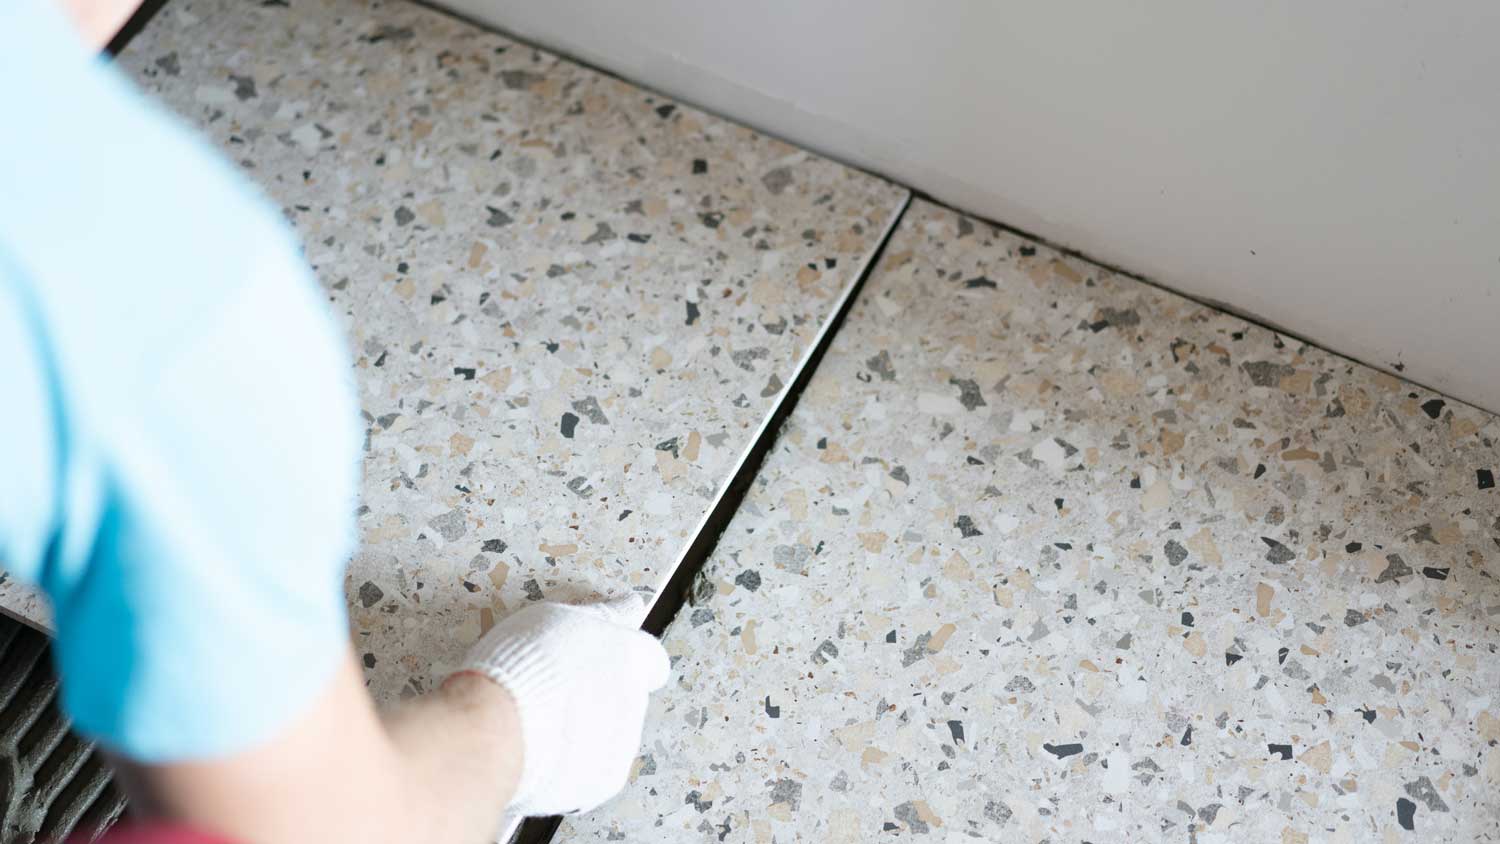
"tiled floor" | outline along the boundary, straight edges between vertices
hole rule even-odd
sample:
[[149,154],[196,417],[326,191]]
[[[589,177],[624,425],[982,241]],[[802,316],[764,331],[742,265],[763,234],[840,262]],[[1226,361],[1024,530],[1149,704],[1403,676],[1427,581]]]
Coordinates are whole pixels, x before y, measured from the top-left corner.
[[[900,188],[414,4],[323,0],[274,5],[227,0],[172,0],[120,57],[124,70],[221,148],[286,209],[351,338],[367,429],[360,549],[348,581],[357,642],[377,696],[409,695],[429,687],[492,620],[526,601],[658,588],[800,362],[906,200]],[[45,611],[12,590],[6,605],[35,620]]]
[[[1500,841],[1500,491],[1500,420],[1360,366],[924,203],[909,211],[671,631],[677,679],[656,701],[632,786],[608,807],[565,824],[559,841],[1185,841]],[[361,548],[347,581],[356,635],[375,694],[388,700],[428,689],[488,623],[526,601],[659,587],[907,196],[904,190],[407,2],[172,0],[120,59],[123,68],[232,157],[287,210],[350,336],[368,429]],[[0,608],[44,624],[45,608],[6,582]]]
[[614,803],[565,825],[560,841],[850,842],[895,839],[1016,841],[1323,842],[1500,840],[1500,553],[1500,496],[1479,470],[1500,471],[1500,420],[1165,292],[1073,260],[932,205],[910,209],[695,589],[696,602],[666,632],[677,679],[655,702],[632,785]]

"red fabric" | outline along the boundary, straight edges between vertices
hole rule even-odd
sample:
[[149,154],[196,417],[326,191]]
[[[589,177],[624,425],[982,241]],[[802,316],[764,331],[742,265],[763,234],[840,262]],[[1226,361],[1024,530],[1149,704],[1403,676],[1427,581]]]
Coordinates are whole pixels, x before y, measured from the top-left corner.
[[235,844],[231,840],[215,835],[194,831],[183,827],[145,824],[121,824],[106,834],[97,844]]

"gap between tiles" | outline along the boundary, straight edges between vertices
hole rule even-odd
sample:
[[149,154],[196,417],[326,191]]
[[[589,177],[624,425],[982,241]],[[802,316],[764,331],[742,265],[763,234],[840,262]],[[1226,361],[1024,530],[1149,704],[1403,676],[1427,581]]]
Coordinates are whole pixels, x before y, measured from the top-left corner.
[[[676,562],[666,583],[657,593],[641,626],[642,630],[660,638],[683,605],[688,602],[691,583],[712,554],[723,532],[738,509],[776,439],[782,426],[794,409],[864,286],[879,264],[892,237],[911,205],[909,193],[891,215],[875,246],[868,256],[855,279],[844,291],[833,313],[824,324],[798,363],[794,375],[742,454],[734,471],[721,487],[711,507],[705,514]],[[498,838],[515,844],[546,844],[553,839],[563,818],[555,816],[509,823]]]

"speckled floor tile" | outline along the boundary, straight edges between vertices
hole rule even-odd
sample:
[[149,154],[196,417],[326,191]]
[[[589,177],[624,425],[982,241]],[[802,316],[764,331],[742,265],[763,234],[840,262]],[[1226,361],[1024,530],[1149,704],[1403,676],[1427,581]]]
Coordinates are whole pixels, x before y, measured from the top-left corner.
[[1496,418],[1179,297],[1066,257],[931,205],[916,204],[905,219],[694,590],[695,599],[666,633],[677,680],[655,701],[631,787],[607,807],[566,824],[560,841],[740,842],[963,841],[1367,842],[1500,840],[1500,553],[1500,498],[1491,481],[1500,464]]
[[383,698],[416,693],[441,676],[489,623],[527,601],[657,589],[821,329],[905,201],[905,190],[415,4],[325,0],[257,4],[234,0],[172,0],[126,50],[120,62],[144,87],[205,133],[285,208],[351,338],[367,432],[359,550],[348,581],[356,639],[375,692]]
[[8,574],[0,573],[0,613],[38,628],[49,631],[52,629],[51,608],[38,589],[28,584],[22,584],[10,578]]

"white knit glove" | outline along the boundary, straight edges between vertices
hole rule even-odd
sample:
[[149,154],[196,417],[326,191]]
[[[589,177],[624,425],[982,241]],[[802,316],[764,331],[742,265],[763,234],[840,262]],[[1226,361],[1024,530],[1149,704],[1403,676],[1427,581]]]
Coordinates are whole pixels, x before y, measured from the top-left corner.
[[462,670],[483,674],[508,690],[516,703],[523,746],[522,772],[507,814],[548,815],[590,810],[605,802],[625,786],[639,747],[649,694],[667,683],[670,665],[664,647],[653,637],[635,628],[645,604],[637,594],[583,607],[546,602],[530,605],[497,623],[470,649]]

